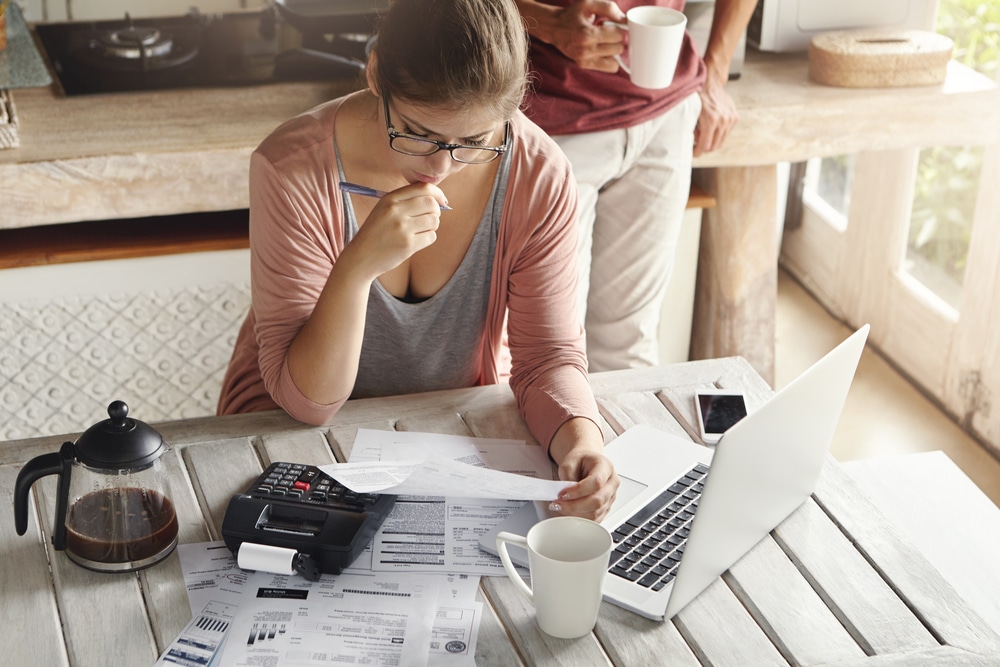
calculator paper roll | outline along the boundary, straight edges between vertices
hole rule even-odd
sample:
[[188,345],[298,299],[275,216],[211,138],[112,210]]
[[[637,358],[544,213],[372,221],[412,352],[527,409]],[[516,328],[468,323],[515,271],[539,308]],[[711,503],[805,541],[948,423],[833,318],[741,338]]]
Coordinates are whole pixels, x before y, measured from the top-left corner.
[[296,574],[292,564],[298,552],[294,549],[243,542],[238,549],[237,562],[240,568],[250,570],[255,570],[287,575]]

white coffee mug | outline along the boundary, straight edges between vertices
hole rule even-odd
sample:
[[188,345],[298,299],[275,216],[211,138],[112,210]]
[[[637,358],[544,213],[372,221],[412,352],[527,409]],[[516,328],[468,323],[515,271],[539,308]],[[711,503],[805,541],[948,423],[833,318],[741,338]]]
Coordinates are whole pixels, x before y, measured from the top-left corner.
[[654,6],[638,6],[626,12],[627,24],[614,23],[619,27],[628,31],[628,64],[620,56],[616,56],[620,66],[628,73],[633,84],[642,88],[659,89],[668,87],[673,79],[685,33],[688,18],[681,12],[670,8]]
[[[496,540],[498,552],[508,575],[515,584],[532,602],[535,608],[537,622],[542,631],[557,638],[578,638],[590,633],[596,623],[602,599],[602,588],[612,546],[611,536],[603,526],[590,520],[577,517],[560,516],[535,523],[526,537],[500,531]],[[531,587],[527,586],[515,569],[507,550],[508,543],[526,549],[528,553]]]

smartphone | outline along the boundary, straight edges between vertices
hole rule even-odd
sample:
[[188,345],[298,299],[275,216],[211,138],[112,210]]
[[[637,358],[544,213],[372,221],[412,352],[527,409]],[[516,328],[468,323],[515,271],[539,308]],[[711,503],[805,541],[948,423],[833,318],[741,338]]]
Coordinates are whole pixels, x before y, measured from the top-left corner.
[[718,443],[723,433],[747,415],[746,403],[742,393],[729,390],[703,390],[697,392],[695,397],[696,407],[701,438],[707,444],[714,444]]

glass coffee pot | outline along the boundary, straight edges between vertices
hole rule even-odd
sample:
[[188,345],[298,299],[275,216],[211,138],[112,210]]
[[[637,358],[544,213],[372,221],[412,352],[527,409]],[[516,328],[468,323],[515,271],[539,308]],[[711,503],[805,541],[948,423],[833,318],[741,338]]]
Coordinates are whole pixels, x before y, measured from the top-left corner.
[[128,417],[128,406],[122,401],[113,401],[108,408],[109,419],[97,423],[84,432],[75,443],[65,442],[59,451],[32,458],[19,472],[15,483],[14,506],[16,532],[22,536],[27,530],[29,493],[32,483],[52,473],[60,476],[52,540],[55,550],[64,550],[73,561],[89,569],[107,572],[123,572],[147,567],[167,557],[177,544],[178,522],[161,456],[168,449],[160,433],[145,423]]

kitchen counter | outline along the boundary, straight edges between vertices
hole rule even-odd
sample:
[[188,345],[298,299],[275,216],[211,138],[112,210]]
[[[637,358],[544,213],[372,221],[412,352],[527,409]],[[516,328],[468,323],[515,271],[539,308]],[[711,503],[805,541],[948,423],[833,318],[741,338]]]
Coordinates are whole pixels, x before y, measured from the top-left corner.
[[[696,159],[696,182],[719,202],[704,218],[691,350],[692,359],[742,355],[771,383],[774,371],[774,316],[779,236],[775,221],[777,163],[861,151],[879,151],[929,145],[981,145],[1000,142],[1000,92],[995,82],[953,61],[944,84],[909,88],[861,89],[833,88],[809,82],[806,54],[771,54],[749,51],[741,78],[728,84],[742,118],[722,149]],[[0,229],[72,222],[247,208],[248,156],[260,141],[283,120],[359,86],[355,81],[332,83],[297,83],[245,88],[186,90],[63,98],[50,88],[15,91],[20,120],[21,148],[0,151]]]
[[357,87],[353,81],[329,83],[293,83],[265,86],[201,89],[62,97],[51,87],[15,91],[20,123],[21,148],[0,152],[0,195],[6,204],[0,212],[0,229],[72,222],[241,209],[248,207],[247,184],[250,153],[281,121]]
[[[359,86],[352,80],[332,83],[304,83],[64,97],[53,87],[17,90],[15,96],[20,122],[21,147],[0,152],[0,194],[5,204],[0,213],[0,229],[60,223],[245,208],[249,152],[282,121]],[[832,88],[808,82],[806,58],[801,54],[780,55],[750,52],[741,78],[729,84],[742,118],[723,149],[697,159],[696,167],[724,167],[762,165],[865,150],[889,149],[932,142],[938,145],[980,144],[1000,140],[1000,95],[994,82],[953,62],[943,86],[868,90]]]

